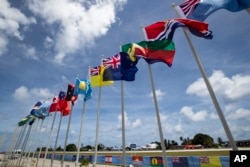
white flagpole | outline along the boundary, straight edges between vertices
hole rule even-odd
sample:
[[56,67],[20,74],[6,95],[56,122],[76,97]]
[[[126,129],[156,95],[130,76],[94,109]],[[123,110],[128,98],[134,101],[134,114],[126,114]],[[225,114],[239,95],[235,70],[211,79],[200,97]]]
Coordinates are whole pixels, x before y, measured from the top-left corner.
[[53,167],[53,163],[56,149],[59,135],[61,124],[63,115],[62,117],[62,112],[60,116],[60,121],[59,122],[57,134],[55,143],[54,148],[54,149],[51,159],[51,167]]
[[80,149],[80,145],[82,133],[83,123],[85,113],[86,101],[84,101],[83,106],[81,120],[80,128],[79,133],[78,143],[77,150],[77,154],[75,164],[76,167],[78,166],[79,157]]
[[45,153],[43,161],[43,167],[44,167],[46,158],[47,156],[48,150],[49,144],[50,146],[50,141],[53,130],[54,124],[56,117],[56,111],[54,114],[53,122],[52,123],[50,132],[47,144]]
[[[70,126],[72,115],[73,109],[73,105],[71,105],[71,110],[69,116],[67,130],[65,139],[64,148],[63,154],[61,162],[61,167],[63,167],[64,163],[64,161],[66,149],[68,137]],[[69,102],[68,100],[67,103]]]
[[31,139],[30,144],[29,153],[28,151],[27,160],[27,164],[29,161],[30,155],[33,144],[34,144],[38,129],[38,126],[40,119],[37,119],[39,120],[34,123],[36,124],[34,130],[33,131],[34,135],[33,133],[33,139]]
[[21,151],[21,155],[18,162],[18,166],[22,165],[21,164],[22,158],[23,158],[23,154],[25,154],[25,149],[29,138],[32,127],[32,125],[29,125],[29,128],[26,134],[26,137],[25,137]]
[[[30,148],[32,147],[34,140],[31,139],[31,140],[29,144],[30,146],[29,151],[27,155],[27,162],[26,160],[25,164],[29,162],[30,152],[31,152]],[[36,124],[34,128],[31,133],[36,133],[39,121],[40,120],[36,121],[35,120],[35,124]],[[35,136],[37,135],[32,135]],[[33,136],[33,138],[34,138],[34,137]]]
[[[40,148],[37,158],[36,167],[38,166],[38,164],[42,150],[43,145],[45,141],[46,140],[42,140],[41,145],[40,143]],[[48,117],[45,130],[44,133],[45,134],[48,128],[48,124],[49,124],[50,117],[48,115]],[[41,139],[43,137],[40,137],[40,141]]]
[[149,71],[151,84],[153,96],[155,108],[156,115],[158,126],[158,127],[160,138],[162,150],[163,160],[163,166],[166,167],[168,166],[168,164],[166,152],[166,147],[164,142],[164,138],[163,135],[161,122],[159,110],[158,105],[155,89],[153,78],[152,69],[151,70],[151,66],[148,62],[148,67]]
[[[98,146],[99,132],[99,124],[100,118],[101,102],[101,96],[102,88],[102,84],[100,84],[99,89],[98,103],[97,114],[96,126],[96,130],[95,145],[95,149],[94,158],[93,167],[96,167],[97,157]],[[102,55],[101,61],[101,65],[103,65],[102,60],[103,62],[103,57]],[[100,80],[100,82],[103,82],[103,80]],[[101,71],[100,74],[101,76]]]
[[[150,79],[151,85],[153,96],[154,103],[156,116],[157,120],[158,127],[160,139],[161,143],[163,159],[163,165],[164,167],[168,167],[168,164],[166,152],[166,147],[164,141],[163,133],[162,128],[160,116],[160,112],[159,111],[157,99],[156,95],[154,82],[153,77],[151,66],[151,64],[147,63],[148,65]],[[145,39],[144,33],[143,35],[144,39]]]
[[99,89],[98,104],[97,114],[96,127],[95,147],[95,151],[94,158],[93,167],[96,167],[97,158],[97,154],[98,148],[97,149],[98,145],[98,142],[99,128],[100,112],[101,102],[101,98],[102,86],[100,85]]
[[[232,146],[233,150],[238,150],[238,149],[235,142],[231,132],[229,128],[225,118],[219,104],[212,87],[206,74],[205,70],[197,53],[194,47],[188,34],[188,30],[183,28],[183,31],[186,38],[190,47],[197,64],[203,78],[208,90],[215,107],[218,114],[221,122],[224,128],[225,132],[227,136],[231,146]],[[177,10],[175,4],[172,4],[173,9],[174,7],[174,11],[175,11],[177,16],[180,17],[180,15]]]
[[[5,160],[11,155],[9,155],[14,144],[14,139],[16,139],[17,134],[19,137],[20,136],[20,132],[19,131],[19,135],[18,134],[19,128],[17,124],[15,128],[15,129],[9,140],[9,142],[8,142],[6,151],[4,155],[3,161],[4,162],[0,165],[3,166],[6,164],[6,166],[9,162]],[[8,163],[5,163],[6,162]]]
[[[39,134],[39,132],[36,136],[35,134],[35,140],[33,141],[35,141],[33,145],[35,146],[33,154],[31,158],[31,162],[32,162],[34,157],[35,157],[36,151],[37,147],[36,149],[36,145],[38,142],[36,141],[40,141],[39,136],[38,138]],[[36,133],[41,131],[41,129],[44,121],[43,119],[38,130]],[[34,161],[35,163],[37,162],[35,161]]]
[[[28,133],[26,131],[28,124],[27,122],[24,126],[25,126],[23,133],[22,131],[22,136],[21,136],[18,146],[17,144],[17,148],[14,149],[16,149],[20,147],[21,147],[22,143],[23,144],[25,140],[24,136],[25,138],[24,134],[25,136],[25,133]],[[13,154],[15,151],[16,150],[13,150]],[[18,162],[17,160],[16,164],[16,166]],[[21,151],[22,153],[22,150]],[[19,158],[20,158],[20,157],[19,156]]]
[[125,81],[121,80],[121,108],[122,124],[122,139],[123,159],[122,158],[123,162],[122,160],[123,167],[126,167],[126,150],[125,146],[126,148],[125,133],[125,121],[124,106],[124,82]]

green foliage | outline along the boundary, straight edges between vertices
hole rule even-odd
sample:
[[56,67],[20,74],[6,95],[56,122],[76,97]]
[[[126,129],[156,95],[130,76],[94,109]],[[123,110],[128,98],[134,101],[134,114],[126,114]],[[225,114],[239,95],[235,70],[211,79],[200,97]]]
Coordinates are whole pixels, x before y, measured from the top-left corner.
[[77,148],[75,144],[68,144],[66,147],[66,151],[77,151]]
[[202,145],[206,148],[210,148],[214,146],[214,143],[213,138],[206,134],[199,133],[195,135],[192,141],[192,144],[197,144],[198,146],[198,144]]
[[83,159],[82,161],[81,159],[80,167],[85,166],[83,167],[87,167],[89,165],[89,161],[87,159]]

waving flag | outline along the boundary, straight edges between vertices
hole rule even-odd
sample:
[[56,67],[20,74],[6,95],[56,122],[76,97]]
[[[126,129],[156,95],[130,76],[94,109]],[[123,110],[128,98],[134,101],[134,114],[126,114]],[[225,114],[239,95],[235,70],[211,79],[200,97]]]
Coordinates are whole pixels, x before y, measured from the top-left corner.
[[58,96],[54,96],[52,100],[52,103],[49,109],[49,112],[54,112],[59,111],[58,100]]
[[203,21],[210,15],[216,11],[220,9],[225,9],[232,12],[237,12],[245,9],[250,8],[250,1],[248,0],[187,0],[182,3],[179,6],[183,12],[186,17],[192,19],[196,20]]
[[42,102],[40,101],[36,103],[30,113],[32,115],[40,119],[45,119],[45,117],[49,115],[49,110],[51,103],[51,101],[50,103],[47,99],[45,102]]
[[171,66],[173,61],[175,52],[175,48],[174,44],[171,40],[163,39],[165,40],[147,41],[142,41],[138,43],[131,43],[124,45],[122,45],[122,51],[127,53],[132,56],[142,57],[150,64],[152,64],[158,62],[162,62],[168,65],[169,66]]
[[68,84],[68,87],[66,97],[66,101],[71,101],[72,103],[73,106],[74,104],[74,103],[77,99],[77,95],[74,95],[75,86],[72,84]]
[[90,67],[90,79],[91,87],[99,87],[113,85],[114,82],[112,81],[105,81],[103,80],[104,66],[102,65],[95,67]]
[[77,78],[76,81],[74,95],[77,96],[79,95],[77,94],[82,94],[86,95],[84,97],[84,101],[85,101],[91,98],[92,94],[92,90],[89,80],[85,79],[87,80],[81,80]]
[[26,124],[27,123],[31,122],[31,121],[35,120],[36,117],[32,115],[27,115],[27,116],[22,119],[22,120],[18,122],[18,126],[22,126]]
[[146,41],[152,41],[166,39],[172,40],[173,38],[174,33],[177,27],[187,27],[193,35],[204,38],[209,39],[213,38],[212,33],[209,29],[208,31],[208,24],[206,23],[194,20],[188,19],[174,18],[176,19],[172,19],[164,21],[157,22],[148,26],[144,27],[143,30],[144,36]]
[[66,116],[70,114],[71,110],[70,102],[66,100],[66,93],[64,91],[60,91],[59,93],[58,104],[58,111],[61,111],[62,116]]
[[136,66],[137,62],[137,59],[131,59],[131,57],[125,52],[121,52],[113,56],[103,59],[103,61],[102,62],[105,68],[103,76],[103,80],[106,81],[124,80],[127,81],[134,81],[135,79],[135,74],[138,70]]

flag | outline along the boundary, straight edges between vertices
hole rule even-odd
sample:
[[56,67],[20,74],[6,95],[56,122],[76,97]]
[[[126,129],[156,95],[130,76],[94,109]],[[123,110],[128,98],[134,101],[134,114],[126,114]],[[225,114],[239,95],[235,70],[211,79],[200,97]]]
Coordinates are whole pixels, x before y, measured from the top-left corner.
[[66,101],[71,101],[72,103],[73,106],[74,104],[74,103],[77,99],[77,95],[74,95],[75,86],[72,84],[68,84],[68,87],[66,97]]
[[22,119],[22,120],[18,122],[18,126],[22,126],[25,125],[25,124],[30,122],[34,120],[35,118],[35,116],[31,115],[27,115],[27,116]]
[[250,1],[248,0],[185,0],[184,2],[179,5],[179,6],[183,12],[186,17],[192,19],[196,20],[203,21],[210,15],[216,11],[220,9],[225,9],[232,12],[237,12],[245,9],[250,8]]
[[66,93],[64,91],[60,91],[59,93],[58,106],[58,111],[61,111],[62,116],[66,116],[70,114],[71,110],[70,102],[66,100]]
[[90,67],[90,81],[91,87],[99,87],[113,85],[113,81],[103,81],[104,66],[102,65],[95,67]]
[[74,93],[75,96],[78,96],[78,94],[84,94],[84,101],[85,101],[91,98],[92,94],[92,89],[90,83],[90,81],[86,79],[85,80],[81,80],[78,78],[76,78],[76,81]]
[[214,36],[212,36],[212,31],[208,30],[208,24],[206,23],[195,20],[188,19],[174,18],[176,19],[172,19],[164,21],[157,22],[143,28],[144,38],[145,36],[145,41],[152,41],[166,39],[172,40],[173,38],[174,33],[177,27],[187,27],[193,35],[204,38],[209,39],[210,39]]
[[135,74],[138,70],[136,66],[136,65],[138,61],[137,59],[131,59],[128,53],[125,52],[121,52],[113,56],[106,58],[102,60],[102,64],[103,64],[105,68],[103,76],[103,80],[106,81],[124,80],[127,81],[134,81],[135,79]]
[[50,102],[46,101],[44,102],[38,101],[34,106],[31,111],[30,114],[40,119],[45,119],[45,117],[49,115],[49,108],[51,104]]
[[49,112],[54,112],[59,111],[58,100],[58,96],[54,96],[52,100],[52,103],[49,109]]
[[122,51],[127,53],[132,56],[132,55],[142,57],[148,62],[146,63],[152,64],[157,62],[161,62],[165,63],[169,66],[171,66],[174,58],[175,51],[175,47],[173,42],[171,41],[173,40],[164,39],[163,40],[147,41],[142,41],[138,43],[131,43],[123,45],[122,46]]

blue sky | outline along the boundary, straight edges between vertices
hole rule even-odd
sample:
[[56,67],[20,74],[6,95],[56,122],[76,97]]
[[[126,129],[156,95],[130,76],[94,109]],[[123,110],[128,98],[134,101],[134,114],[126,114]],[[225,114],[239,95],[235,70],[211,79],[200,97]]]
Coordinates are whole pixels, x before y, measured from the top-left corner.
[[[0,7],[0,106],[0,137],[6,136],[6,143],[13,132],[18,122],[24,117],[29,114],[32,107],[37,101],[51,98],[62,90],[66,91],[68,83],[75,83],[75,77],[86,78],[89,66],[96,66],[100,64],[101,56],[109,57],[119,52],[120,44],[143,41],[141,26],[145,26],[155,22],[176,17],[171,7],[172,3],[180,4],[181,0],[172,1],[160,0],[156,1],[130,0],[94,0],[90,1],[82,0],[50,0],[42,1],[28,0],[12,1],[2,0]],[[250,46],[249,39],[250,19],[249,14],[245,11],[234,13],[224,10],[219,10],[208,17],[209,29],[213,31],[214,38],[210,40],[190,36],[194,46],[201,59],[229,126],[235,140],[250,139],[250,86]],[[192,139],[196,133],[204,133],[210,135],[216,143],[219,136],[225,141],[228,140],[206,88],[185,37],[180,27],[175,33],[173,38],[176,48],[176,52],[173,64],[171,68],[162,63],[152,64],[152,68],[164,137],[168,140],[175,140],[180,144],[180,136]],[[160,141],[157,124],[147,63],[141,59],[137,65],[138,70],[135,81],[131,82],[124,82],[124,99],[126,119],[126,144],[134,143],[141,146],[154,141]],[[118,80],[113,86],[103,87],[102,91],[99,136],[99,142],[107,146],[122,146],[121,117],[121,103],[120,84]],[[93,98],[87,102],[82,133],[82,145],[95,145],[96,116],[98,104],[98,88],[93,88]],[[83,100],[79,98],[73,110],[68,142],[77,144],[79,133]],[[63,146],[69,117],[63,117],[58,145]],[[40,138],[47,140],[48,132],[45,125],[51,126],[52,117],[45,119],[39,134]],[[58,125],[59,119],[59,113],[56,120],[51,143],[53,148]],[[0,146],[0,150],[5,150],[6,144]]]

